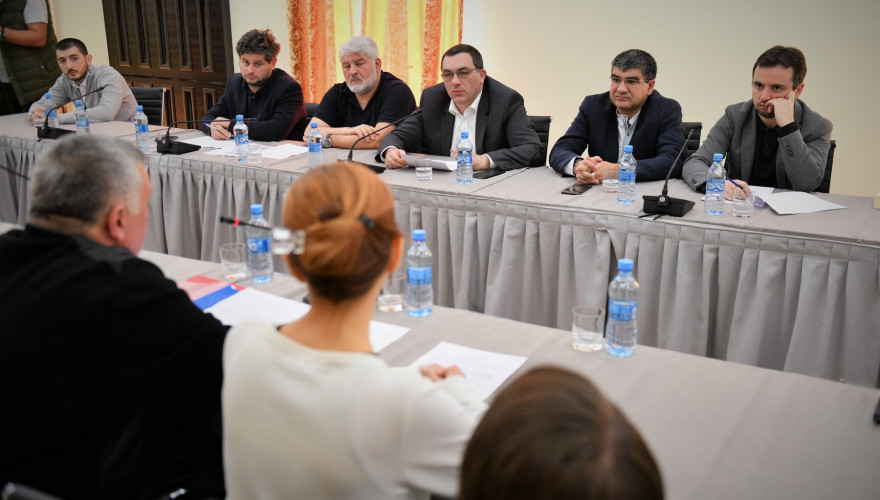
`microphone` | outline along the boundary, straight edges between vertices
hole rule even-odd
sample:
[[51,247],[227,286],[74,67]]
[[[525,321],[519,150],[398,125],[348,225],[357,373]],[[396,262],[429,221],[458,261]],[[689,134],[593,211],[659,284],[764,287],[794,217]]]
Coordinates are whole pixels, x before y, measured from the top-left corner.
[[[157,153],[179,155],[199,150],[201,146],[175,141],[176,137],[170,136],[170,131],[175,125],[182,124],[197,124],[204,123],[204,120],[180,120],[170,124],[166,132],[165,137],[157,139]],[[245,123],[257,121],[253,118],[246,118],[241,121]],[[231,119],[221,120],[231,122]]]
[[66,105],[77,100],[82,100],[85,96],[105,90],[103,85],[91,91],[86,93],[75,99],[67,101],[47,112],[44,109],[45,120],[42,126],[37,129],[38,138],[42,139],[46,138],[51,139],[56,139],[67,134],[75,133],[75,131],[58,128],[49,126],[49,115]]
[[354,148],[359,142],[369,136],[377,133],[390,127],[398,125],[409,118],[417,115],[422,112],[422,108],[418,108],[409,114],[395,121],[359,138],[352,144],[347,157],[347,161],[362,165],[372,170],[377,173],[382,173],[386,170],[384,166],[375,165],[352,160]]
[[647,195],[643,196],[644,203],[643,210],[646,214],[651,214],[670,215],[676,217],[681,217],[694,207],[695,203],[692,201],[684,199],[668,197],[668,183],[670,176],[683,152],[687,147],[688,141],[693,133],[691,129],[685,141],[668,172],[660,196],[651,196]]

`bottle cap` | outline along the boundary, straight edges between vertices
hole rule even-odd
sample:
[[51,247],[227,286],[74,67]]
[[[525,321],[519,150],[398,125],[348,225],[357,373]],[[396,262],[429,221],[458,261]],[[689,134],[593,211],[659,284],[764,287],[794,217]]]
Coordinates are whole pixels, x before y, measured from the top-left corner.
[[136,111],[140,112],[143,111],[143,106],[141,105],[137,105],[136,107]]
[[263,212],[263,208],[261,204],[252,204],[250,207],[251,214],[254,215],[261,215]]
[[713,161],[716,162],[721,162],[723,159],[724,155],[721,153],[715,153],[713,156]]
[[236,120],[238,121],[242,121],[244,119],[243,115],[239,114],[236,115]]
[[45,98],[50,99],[51,99],[51,93],[47,92],[44,95]]
[[469,136],[468,131],[464,130],[462,131],[461,132],[461,137],[464,138],[468,138]]
[[413,235],[412,238],[414,242],[417,241],[425,241],[426,237],[426,232],[421,229],[417,229],[413,231]]
[[82,100],[77,99],[75,102],[75,106],[82,106]]
[[624,148],[624,152],[627,153],[632,153],[633,149],[633,146],[631,145],[625,145]]
[[316,122],[311,122],[310,126],[312,129],[316,129],[318,125]]
[[623,258],[618,260],[618,270],[624,272],[632,272],[634,263],[632,259]]

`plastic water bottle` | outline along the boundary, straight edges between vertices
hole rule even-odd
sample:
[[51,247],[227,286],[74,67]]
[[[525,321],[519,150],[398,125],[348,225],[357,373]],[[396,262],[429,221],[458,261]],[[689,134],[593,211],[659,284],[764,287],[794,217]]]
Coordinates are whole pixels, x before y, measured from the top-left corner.
[[457,155],[457,182],[461,184],[470,184],[473,179],[473,175],[472,156],[473,148],[468,139],[469,135],[467,130],[461,131],[461,139],[456,147]]
[[[50,128],[57,128],[59,124],[57,116],[57,110],[53,109],[47,116],[48,124]],[[49,101],[50,107],[55,107]]]
[[706,191],[704,199],[704,209],[706,215],[717,216],[722,215],[724,211],[725,198],[724,193],[725,189],[726,173],[721,163],[724,154],[716,153],[713,156],[713,163],[709,168],[707,174]]
[[144,152],[148,152],[150,145],[150,138],[148,124],[148,117],[144,114],[142,105],[137,105],[134,121],[137,148]]
[[258,225],[266,229],[255,228],[257,227],[246,226],[246,230],[248,251],[248,268],[254,283],[264,283],[272,280],[273,270],[273,265],[271,249],[271,227],[267,221],[263,216],[263,208],[261,204],[254,204],[250,206],[251,214],[250,224]]
[[323,152],[323,138],[317,127],[317,123],[313,121],[310,125],[310,130],[308,134],[308,168],[311,169],[318,167],[324,163]]
[[54,107],[52,102],[50,93],[46,93],[39,101],[39,107],[43,107],[43,114],[34,114],[33,125],[37,128],[42,127],[47,117],[46,113]]
[[236,123],[233,128],[235,144],[236,158],[237,162],[246,164],[248,159],[249,149],[248,128],[244,121],[243,115],[236,115]]
[[77,134],[81,134],[90,133],[89,123],[88,116],[86,109],[84,108],[82,100],[75,100],[75,109],[76,131]]
[[425,243],[426,235],[424,230],[417,229],[413,231],[413,244],[407,254],[407,273],[406,300],[407,309],[410,315],[416,317],[425,317],[431,314],[433,309],[432,264],[432,253]]
[[624,157],[619,161],[619,180],[617,194],[617,200],[620,205],[632,205],[635,201],[635,186],[636,170],[637,160],[632,156],[633,149],[633,145],[624,145]]
[[639,286],[633,277],[633,259],[618,259],[618,274],[609,286],[609,294],[608,317],[605,334],[606,351],[610,354],[617,357],[627,357],[633,355],[633,350],[637,342],[637,311]]

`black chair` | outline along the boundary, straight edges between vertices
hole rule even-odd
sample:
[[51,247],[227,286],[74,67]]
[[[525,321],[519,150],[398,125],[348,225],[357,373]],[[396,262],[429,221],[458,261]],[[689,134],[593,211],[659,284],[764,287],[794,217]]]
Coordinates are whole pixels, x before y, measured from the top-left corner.
[[[687,144],[687,148],[690,154],[694,153],[699,148],[700,144],[702,126],[702,122],[682,122],[684,138],[687,138],[689,132],[693,130],[694,132]],[[683,158],[687,158],[686,154]]]
[[143,106],[144,112],[148,118],[148,123],[154,125],[164,125],[165,99],[165,87],[130,87],[131,90],[138,104]]
[[309,124],[314,116],[318,106],[318,103],[314,103],[306,102],[305,105],[306,111],[306,115],[297,125],[293,130],[294,140],[301,140],[302,136],[306,134]]
[[548,151],[549,133],[552,116],[537,116],[527,115],[533,128],[537,134],[544,148],[544,163],[546,166],[546,162]]
[[816,188],[815,192],[830,193],[830,186],[833,162],[834,154],[836,146],[836,140],[830,140],[830,147],[827,155],[826,166],[822,183]]
[[306,118],[309,122],[313,118],[317,109],[318,105],[318,103],[311,103],[307,102],[306,104],[305,102],[306,112]]
[[2,490],[0,490],[0,499],[5,500],[60,500],[59,498],[42,492],[33,488],[19,484],[15,484],[10,482],[3,486]]

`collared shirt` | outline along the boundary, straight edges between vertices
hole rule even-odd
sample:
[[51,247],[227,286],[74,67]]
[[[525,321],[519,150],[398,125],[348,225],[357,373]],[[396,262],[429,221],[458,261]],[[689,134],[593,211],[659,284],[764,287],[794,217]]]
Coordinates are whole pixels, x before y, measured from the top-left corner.
[[[632,139],[638,118],[642,110],[639,110],[632,118],[628,118],[627,116],[616,111],[618,127],[618,157],[616,161],[618,164],[622,157],[624,147],[629,144]],[[573,170],[575,162],[584,158],[574,156],[564,168],[564,172],[569,175],[575,175]],[[610,161],[606,159],[604,161]]]
[[[482,95],[482,89],[469,107],[465,109],[464,113],[460,113],[457,108],[454,101],[450,100],[448,112],[453,115],[455,119],[451,141],[450,150],[455,150],[461,139],[461,131],[469,131],[468,140],[475,149],[477,143],[476,138],[476,126],[477,112]],[[490,164],[490,168],[494,167],[495,165],[491,158],[487,154]]]

